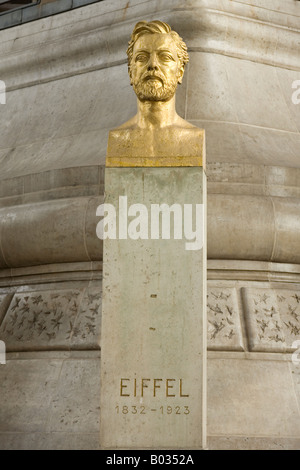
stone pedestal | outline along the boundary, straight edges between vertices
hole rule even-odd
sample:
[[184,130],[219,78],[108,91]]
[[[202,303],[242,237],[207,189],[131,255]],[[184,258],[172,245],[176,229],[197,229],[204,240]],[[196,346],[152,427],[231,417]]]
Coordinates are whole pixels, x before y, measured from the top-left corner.
[[[103,449],[198,449],[205,447],[206,429],[206,328],[205,295],[206,277],[205,204],[205,174],[202,167],[179,167],[106,168],[105,191],[105,203],[116,209],[116,239],[106,238],[104,242],[103,292],[101,347],[101,431],[100,444]],[[159,204],[162,211],[158,228],[156,217]],[[197,237],[190,235],[189,230],[197,231]],[[168,219],[171,223],[168,234]]]

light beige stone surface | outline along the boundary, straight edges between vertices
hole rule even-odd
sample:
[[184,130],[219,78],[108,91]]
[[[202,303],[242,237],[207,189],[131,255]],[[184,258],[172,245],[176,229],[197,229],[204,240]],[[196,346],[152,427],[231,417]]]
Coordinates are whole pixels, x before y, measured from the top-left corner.
[[49,449],[53,448],[66,449],[92,449],[98,447],[99,437],[99,387],[100,367],[99,353],[94,353],[94,357],[90,356],[82,351],[80,357],[54,357],[45,352],[44,357],[39,357],[37,352],[32,357],[8,358],[6,365],[0,368],[1,388],[0,423],[0,449]]
[[1,207],[13,206],[43,201],[53,199],[63,199],[67,197],[86,196],[96,196],[104,193],[104,168],[98,165],[93,166],[84,166],[61,169],[57,169],[20,176],[1,180],[0,193],[1,198],[0,201]]
[[57,387],[52,397],[49,421],[49,431],[54,432],[85,433],[99,433],[99,417],[100,407],[99,392],[99,358],[91,359],[78,358],[77,360],[71,359],[67,359],[63,362]]
[[[100,358],[88,356],[84,351],[77,358],[68,356],[62,357],[62,353],[46,352],[42,353],[19,353],[13,356],[10,352],[7,366],[0,366],[1,394],[4,400],[0,407],[0,449],[99,449],[99,427]],[[226,353],[214,352],[214,357],[209,352],[208,363],[209,378],[208,385],[208,425],[208,449],[259,449],[263,450],[290,449],[298,450],[300,446],[299,429],[299,418],[295,392],[299,394],[299,372],[297,366],[290,367],[290,362],[284,359],[283,354],[278,360],[278,354],[272,355],[273,360],[263,353],[246,357],[241,353]],[[283,377],[285,384],[284,388],[277,386]]]
[[272,361],[222,358],[211,359],[208,364],[208,436],[238,436],[280,438],[292,438],[300,440],[300,424],[299,405],[296,400],[295,393],[288,362]]
[[[103,295],[103,311],[101,333],[101,417],[100,444],[103,449],[200,449],[205,447],[206,435],[206,326],[205,297],[205,244],[197,250],[185,250],[186,238],[174,239],[173,235],[164,240],[160,239],[104,239]],[[144,204],[150,214],[151,204],[193,204],[193,214],[195,214],[195,204],[205,204],[205,176],[202,168],[106,168],[106,202],[119,210],[119,196],[126,194],[128,208],[133,204]],[[199,225],[204,238],[204,215]]]
[[210,437],[208,440],[208,446],[210,450],[264,450],[262,451],[271,450],[299,450],[300,446],[300,438],[281,438],[249,437],[243,437],[229,436],[227,437]]
[[290,364],[290,369],[294,387],[296,397],[298,404],[299,410],[300,408],[300,356],[299,352],[300,346],[298,342],[296,357],[293,362],[292,360]]
[[[300,259],[298,249],[300,238],[298,210],[299,194],[299,171],[280,167],[216,163],[208,165],[208,188],[209,192],[208,207],[208,258],[268,260],[279,262],[298,263]],[[86,167],[80,172],[72,168],[68,182],[65,171],[51,171],[34,175],[40,185],[36,191],[31,191],[32,185],[29,178],[21,177],[15,184],[10,178],[3,183],[3,192],[8,190],[8,196],[3,198],[1,213],[3,221],[0,260],[2,267],[61,262],[97,260],[102,259],[102,243],[95,235],[96,220],[95,216],[96,208],[102,201],[102,197],[94,194],[103,190],[102,169],[91,167],[91,174],[96,170],[99,183],[90,188],[90,196],[86,195],[88,185],[87,181],[89,173]],[[81,178],[81,172],[84,185],[75,187],[77,178]],[[11,195],[20,191],[22,184],[26,185],[26,193]],[[55,189],[51,190],[51,178]],[[55,200],[45,202],[48,197]],[[246,206],[249,212],[243,211]],[[52,215],[56,212],[56,220]],[[218,240],[222,237],[222,245]],[[59,243],[60,249],[55,249]],[[69,187],[64,187],[65,182]]]
[[[1,223],[1,250],[0,267],[16,267],[55,263],[98,260],[102,259],[102,245],[95,235],[97,221],[95,215],[96,206],[102,202],[102,197],[97,198],[87,197],[77,197],[25,205],[14,206],[0,209]],[[90,219],[85,218],[88,212]]]
[[[254,196],[244,196],[228,195],[210,194],[208,201],[208,254],[209,258],[238,259],[248,259],[265,260],[271,258],[274,239],[273,208],[271,200]],[[216,237],[212,234],[218,234]],[[256,223],[259,219],[260,223]]]
[[55,392],[60,375],[62,362],[58,360],[47,360],[42,362],[38,360],[18,361],[8,359],[5,368],[1,366],[0,372],[1,376],[1,390],[0,423],[0,429],[2,433],[19,432],[38,432],[44,430],[50,418],[50,405],[52,397]]
[[0,433],[0,450],[100,450],[99,441],[99,432],[93,433],[80,433],[58,432],[36,432],[32,433],[28,432],[25,433],[19,432],[17,433]]

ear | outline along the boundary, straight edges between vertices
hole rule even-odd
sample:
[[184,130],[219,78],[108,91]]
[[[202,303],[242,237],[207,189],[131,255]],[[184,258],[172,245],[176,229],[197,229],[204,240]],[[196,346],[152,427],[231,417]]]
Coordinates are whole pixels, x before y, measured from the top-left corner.
[[181,65],[181,66],[178,71],[178,83],[181,84],[182,82],[183,77],[184,73],[184,65]]

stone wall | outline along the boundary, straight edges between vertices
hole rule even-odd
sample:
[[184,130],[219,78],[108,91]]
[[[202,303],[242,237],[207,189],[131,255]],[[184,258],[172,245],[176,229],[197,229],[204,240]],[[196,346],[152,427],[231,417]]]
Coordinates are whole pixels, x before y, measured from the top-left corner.
[[12,0],[8,3],[0,4],[0,29],[9,28],[18,25],[24,24],[38,19],[47,17],[74,9],[89,4],[104,0],[32,0],[15,2]]
[[102,246],[96,235],[96,208],[103,200],[103,179],[108,130],[129,119],[136,111],[135,97],[128,80],[125,49],[132,26],[141,19],[159,19],[169,22],[187,42],[191,58],[176,102],[179,115],[207,131],[208,214],[208,431],[210,448],[300,448],[300,366],[292,363],[293,341],[300,339],[300,166],[298,157],[300,144],[300,106],[292,103],[292,82],[300,78],[298,50],[300,3],[292,0],[238,0],[146,1],[104,1],[68,12],[0,31],[1,78],[7,86],[6,105],[1,105],[0,178],[0,337],[7,345],[7,364],[0,366],[0,448],[99,448],[99,406]]

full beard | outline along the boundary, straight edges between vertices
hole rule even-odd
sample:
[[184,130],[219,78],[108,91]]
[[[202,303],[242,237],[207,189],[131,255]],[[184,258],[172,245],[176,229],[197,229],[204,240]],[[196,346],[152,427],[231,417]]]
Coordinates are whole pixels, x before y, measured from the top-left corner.
[[131,83],[135,92],[137,96],[140,101],[167,101],[173,97],[175,93],[178,84],[177,80],[173,80],[166,83],[164,82],[148,80],[143,80]]

